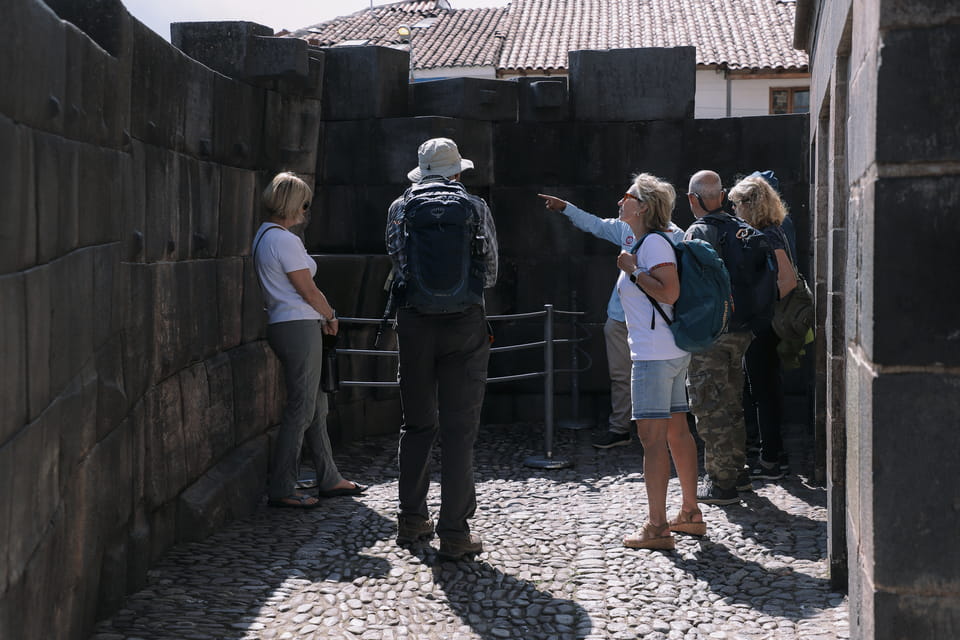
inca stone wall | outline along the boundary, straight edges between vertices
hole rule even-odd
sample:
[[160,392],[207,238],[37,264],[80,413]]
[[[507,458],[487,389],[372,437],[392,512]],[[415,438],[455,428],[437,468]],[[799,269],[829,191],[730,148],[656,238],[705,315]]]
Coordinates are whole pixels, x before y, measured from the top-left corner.
[[[249,23],[175,24],[172,47],[131,17],[117,0],[11,0],[0,23],[0,149],[7,160],[0,175],[0,407],[0,638],[82,638],[95,618],[119,607],[124,594],[143,585],[148,567],[175,542],[198,538],[257,504],[266,478],[270,433],[283,402],[278,365],[263,340],[264,318],[248,247],[258,220],[258,194],[275,171],[294,170],[317,183],[312,223],[304,231],[309,248],[320,254],[318,281],[343,316],[379,317],[384,301],[383,224],[388,203],[403,190],[419,144],[428,137],[452,136],[478,167],[464,181],[492,204],[502,246],[501,280],[488,299],[491,313],[531,312],[548,303],[585,310],[593,368],[581,378],[585,412],[602,419],[608,408],[606,370],[600,327],[615,271],[613,248],[572,229],[567,220],[544,210],[535,193],[553,192],[608,217],[633,172],[649,171],[671,180],[681,193],[696,168],[715,167],[729,185],[738,174],[774,168],[796,217],[802,255],[806,255],[806,120],[803,116],[693,121],[693,51],[617,53],[609,59],[610,78],[650,71],[651,85],[621,83],[612,99],[592,53],[569,82],[454,80],[409,87],[407,53],[381,48],[314,50],[301,41],[273,38],[270,29]],[[396,389],[341,390],[330,420],[335,441],[398,430],[401,413]],[[531,382],[489,388],[488,421],[542,420],[542,385]],[[389,359],[345,360],[344,378],[390,380],[396,373]],[[492,362],[491,376],[540,369],[541,356],[527,354]],[[496,329],[500,344],[539,337],[541,328],[509,325]],[[370,347],[373,327],[344,330],[347,346]],[[668,93],[650,95],[671,76],[678,84]],[[567,378],[562,378],[557,404],[563,416]],[[691,220],[681,196],[678,223]]]
[[960,522],[956,485],[960,462],[955,450],[960,373],[957,321],[960,308],[953,279],[958,263],[953,234],[960,191],[960,93],[953,62],[960,57],[960,7],[955,2],[798,1],[796,43],[811,53],[811,152],[815,160],[813,199],[818,312],[826,337],[817,347],[816,424],[827,433],[831,568],[837,589],[849,582],[851,637],[864,639],[951,638],[960,634],[960,553],[956,543]]

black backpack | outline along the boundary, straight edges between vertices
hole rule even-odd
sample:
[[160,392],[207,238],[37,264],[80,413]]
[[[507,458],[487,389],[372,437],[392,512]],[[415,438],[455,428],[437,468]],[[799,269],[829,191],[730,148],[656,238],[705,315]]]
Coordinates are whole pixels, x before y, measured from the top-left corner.
[[485,264],[483,259],[481,223],[479,215],[465,190],[458,183],[429,182],[410,187],[404,194],[404,204],[397,221],[403,228],[406,257],[406,270],[401,279],[404,285],[400,303],[423,313],[439,314],[460,312],[473,305],[482,304]]
[[771,325],[778,294],[777,282],[778,272],[774,251],[765,235],[740,218],[726,214],[721,214],[722,220],[715,217],[706,216],[696,221],[718,227],[719,235],[720,254],[730,276],[734,305],[729,331],[759,331]]

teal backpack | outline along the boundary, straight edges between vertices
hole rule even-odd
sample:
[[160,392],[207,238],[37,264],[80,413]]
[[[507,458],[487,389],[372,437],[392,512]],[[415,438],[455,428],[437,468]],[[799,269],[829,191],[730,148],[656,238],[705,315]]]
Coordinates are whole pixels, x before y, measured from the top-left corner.
[[[663,232],[653,231],[670,242],[676,255],[680,284],[680,295],[674,305],[674,318],[670,319],[657,301],[644,291],[654,308],[668,325],[673,333],[677,347],[687,352],[698,352],[708,349],[727,329],[732,310],[732,297],[730,279],[722,260],[708,242],[697,239],[685,240],[675,243]],[[636,254],[649,232],[633,248],[632,253]],[[655,314],[650,327],[655,327]]]

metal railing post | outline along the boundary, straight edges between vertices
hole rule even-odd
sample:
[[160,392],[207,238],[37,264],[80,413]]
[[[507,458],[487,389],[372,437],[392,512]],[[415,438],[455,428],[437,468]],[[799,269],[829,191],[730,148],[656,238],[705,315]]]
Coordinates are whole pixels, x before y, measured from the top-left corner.
[[544,385],[545,455],[541,459],[535,456],[527,458],[524,464],[527,466],[546,469],[557,469],[572,466],[570,461],[553,459],[554,405],[553,310],[553,304],[545,304],[544,335]]

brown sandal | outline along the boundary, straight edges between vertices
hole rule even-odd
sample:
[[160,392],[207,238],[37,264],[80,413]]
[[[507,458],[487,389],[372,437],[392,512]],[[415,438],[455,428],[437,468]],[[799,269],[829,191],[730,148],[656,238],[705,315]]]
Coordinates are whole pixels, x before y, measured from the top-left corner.
[[[706,526],[699,508],[692,511],[680,511],[675,518],[668,523],[670,531],[695,536],[703,536],[706,532]],[[699,518],[699,520],[694,520],[694,518]]]
[[667,522],[660,526],[647,522],[640,531],[632,535],[623,537],[623,545],[629,548],[642,549],[671,550],[675,548],[675,542],[673,537],[670,533],[670,526]]

